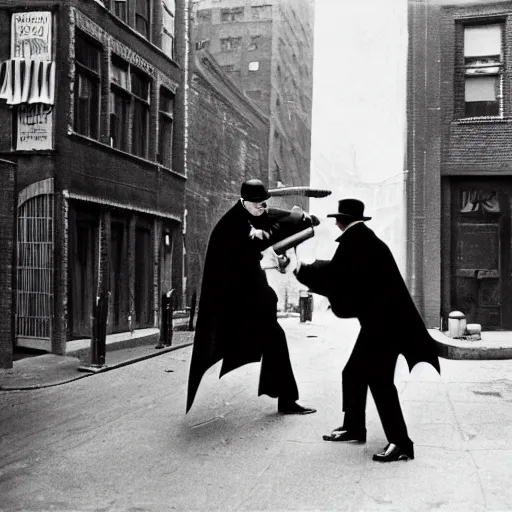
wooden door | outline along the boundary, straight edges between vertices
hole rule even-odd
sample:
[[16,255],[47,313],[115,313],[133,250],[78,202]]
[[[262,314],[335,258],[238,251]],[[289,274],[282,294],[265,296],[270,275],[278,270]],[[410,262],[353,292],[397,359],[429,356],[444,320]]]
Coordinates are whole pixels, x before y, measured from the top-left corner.
[[503,329],[510,328],[512,322],[510,288],[511,284],[510,261],[511,240],[510,233],[510,202],[512,198],[512,186],[504,182],[492,179],[460,182],[455,185],[452,191],[452,247],[451,310],[460,310],[466,315],[467,323],[480,323],[483,330]]

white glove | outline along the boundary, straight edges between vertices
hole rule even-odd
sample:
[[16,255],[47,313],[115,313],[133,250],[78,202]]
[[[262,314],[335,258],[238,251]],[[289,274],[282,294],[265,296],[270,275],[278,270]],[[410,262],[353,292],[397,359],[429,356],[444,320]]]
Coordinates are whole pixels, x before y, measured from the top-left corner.
[[257,229],[253,227],[252,226],[249,235],[251,239],[257,238],[261,240],[269,239],[270,235],[268,232],[267,232],[261,229]]

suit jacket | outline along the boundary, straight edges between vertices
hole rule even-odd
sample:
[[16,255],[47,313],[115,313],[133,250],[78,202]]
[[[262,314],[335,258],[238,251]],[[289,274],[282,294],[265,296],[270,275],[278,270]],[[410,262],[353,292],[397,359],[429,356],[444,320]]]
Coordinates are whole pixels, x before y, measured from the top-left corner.
[[362,327],[370,328],[375,332],[376,343],[386,343],[391,345],[406,358],[410,370],[420,361],[431,363],[440,372],[435,342],[429,333],[411,297],[392,254],[386,244],[363,222],[351,227],[336,240],[339,244],[331,261],[318,260],[309,265],[303,263],[296,274],[299,281],[308,287],[314,293],[326,296],[329,300],[333,313],[341,318],[358,317]]
[[[222,359],[221,376],[245,364],[260,361],[264,343],[269,343],[277,321],[277,296],[268,283],[265,272],[260,266],[261,252],[278,241],[295,232],[306,228],[312,222],[299,220],[292,222],[288,220],[281,225],[274,215],[251,216],[239,200],[218,222],[211,233],[206,253],[188,384],[187,413],[191,406],[202,378],[208,368]],[[249,237],[252,227],[270,232],[270,238],[263,240]]]

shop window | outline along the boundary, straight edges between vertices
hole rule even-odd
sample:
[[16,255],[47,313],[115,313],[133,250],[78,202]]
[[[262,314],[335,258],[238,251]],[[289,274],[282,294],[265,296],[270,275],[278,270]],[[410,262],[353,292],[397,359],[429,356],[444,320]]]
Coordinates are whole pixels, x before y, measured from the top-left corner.
[[174,0],[162,0],[162,9],[163,13],[162,28],[162,49],[165,54],[172,59],[174,56],[175,23],[175,4]]
[[84,36],[77,32],[75,36],[75,80],[74,99],[75,103],[74,114],[74,128],[76,132],[89,137],[97,139],[99,134],[99,111],[100,89],[100,60],[101,48],[91,42]]
[[150,27],[150,0],[135,0],[135,28],[140,34],[149,39]]
[[221,21],[223,22],[238,21],[243,21],[244,9],[243,7],[236,7],[238,8],[233,8],[221,9]]
[[464,115],[468,117],[499,116],[502,110],[502,80],[503,62],[502,39],[502,24],[490,24],[486,25],[464,26],[464,93],[465,102]]
[[173,126],[174,104],[174,95],[166,89],[162,88],[160,92],[159,111],[159,148],[157,158],[158,162],[168,168],[172,168],[172,160]]

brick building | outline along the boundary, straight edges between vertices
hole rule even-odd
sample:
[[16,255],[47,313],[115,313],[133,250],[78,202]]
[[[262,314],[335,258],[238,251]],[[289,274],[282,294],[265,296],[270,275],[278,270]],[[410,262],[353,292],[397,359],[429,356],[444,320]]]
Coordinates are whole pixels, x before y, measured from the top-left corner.
[[[193,0],[192,41],[208,49],[222,67],[246,95],[254,101],[270,119],[269,129],[268,180],[270,188],[276,188],[279,183],[289,186],[310,185],[310,160],[313,74],[313,43],[314,9],[312,0],[209,0]],[[280,198],[280,206],[289,207],[297,204],[308,209],[308,198]]]
[[17,163],[17,216],[18,235],[16,257],[17,280],[15,345],[64,354],[67,340],[90,337],[92,305],[99,291],[109,291],[108,334],[158,326],[159,294],[174,286],[181,297],[183,258],[182,226],[185,188],[184,151],[184,71],[186,35],[186,0],[18,0],[0,0],[0,156]]
[[195,54],[190,67],[190,84],[188,96],[188,128],[186,218],[186,268],[187,286],[189,301],[195,290],[199,294],[206,249],[210,233],[216,223],[240,196],[240,185],[246,179],[255,177],[267,181],[268,135],[268,119],[233,82],[207,50],[198,50]]
[[459,310],[466,314],[468,322],[481,323],[483,330],[512,329],[512,229],[511,225],[512,203],[512,65],[510,57],[512,49],[512,1],[478,2],[425,0],[410,2],[409,7],[408,139],[408,278],[411,289],[430,326],[440,326],[440,316],[445,323],[450,311]]

